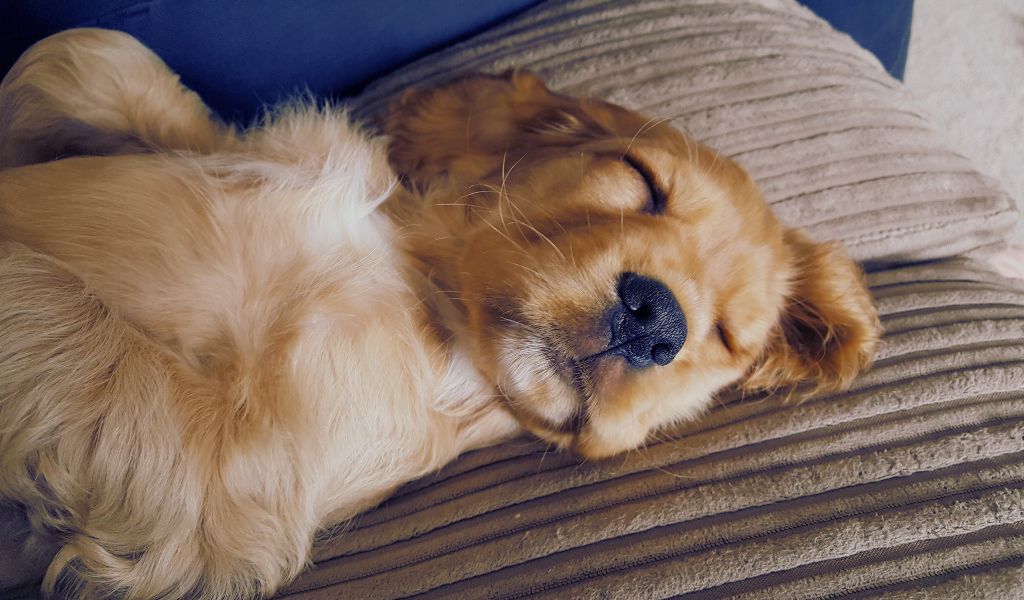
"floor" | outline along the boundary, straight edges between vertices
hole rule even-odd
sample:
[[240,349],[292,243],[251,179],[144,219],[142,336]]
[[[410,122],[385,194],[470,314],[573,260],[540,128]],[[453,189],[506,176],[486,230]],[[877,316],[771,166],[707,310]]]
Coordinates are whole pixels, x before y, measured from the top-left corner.
[[[905,83],[953,144],[983,172],[999,180],[1020,208],[1024,208],[1024,0],[916,0]],[[1015,244],[1024,245],[1024,223],[1014,233]]]

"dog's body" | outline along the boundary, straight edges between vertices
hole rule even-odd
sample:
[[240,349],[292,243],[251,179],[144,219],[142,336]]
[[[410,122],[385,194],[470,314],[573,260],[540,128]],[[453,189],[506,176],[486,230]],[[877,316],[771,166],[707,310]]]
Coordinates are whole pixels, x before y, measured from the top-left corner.
[[[160,61],[123,33],[83,30],[52,37],[28,51],[0,87],[0,200],[0,496],[25,507],[37,531],[62,547],[48,571],[48,587],[71,564],[94,595],[239,597],[270,593],[304,567],[315,532],[379,503],[396,486],[442,466],[469,448],[491,444],[523,429],[594,458],[636,447],[654,429],[696,414],[716,390],[743,377],[749,387],[768,388],[813,381],[841,387],[869,360],[878,323],[855,268],[836,247],[818,245],[779,226],[738,167],[670,131],[643,141],[647,121],[604,103],[583,103],[549,93],[530,75],[468,79],[436,91],[408,94],[385,123],[392,137],[391,161],[410,189],[395,185],[384,144],[353,127],[337,110],[300,106],[283,109],[258,129],[244,135],[217,125]],[[685,201],[662,167],[685,150],[695,204],[682,215]],[[469,122],[473,112],[483,125],[470,141],[449,124]],[[527,196],[564,199],[546,206],[519,206],[511,199]],[[650,325],[622,312],[656,310]],[[474,194],[498,198],[487,207],[468,201]],[[636,147],[641,159],[619,160]]]
[[[3,463],[0,492],[30,507],[49,531],[70,532],[59,560],[75,558],[102,583],[132,582],[134,595],[148,597],[169,588],[178,596],[200,582],[212,597],[269,590],[304,567],[313,535],[321,525],[341,522],[378,502],[397,485],[444,465],[465,449],[513,432],[511,417],[486,408],[494,391],[430,330],[421,291],[403,275],[395,241],[396,229],[377,208],[394,185],[382,144],[352,127],[344,115],[307,107],[284,111],[260,132],[241,140],[224,130],[216,152],[164,153],[77,157],[0,172],[0,283],[0,375]],[[72,37],[68,43],[105,42],[105,33]],[[147,550],[139,556],[116,543],[125,538]],[[166,110],[155,98],[146,107],[156,117]],[[69,513],[47,511],[50,506],[68,506]],[[187,142],[190,131],[173,132]],[[114,38],[122,52],[128,42]]]

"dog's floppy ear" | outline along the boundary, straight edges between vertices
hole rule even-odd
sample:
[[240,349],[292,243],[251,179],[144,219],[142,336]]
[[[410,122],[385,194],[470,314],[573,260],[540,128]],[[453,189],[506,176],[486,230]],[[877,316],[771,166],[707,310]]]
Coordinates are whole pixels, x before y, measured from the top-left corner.
[[439,176],[450,176],[468,180],[476,180],[501,168],[502,162],[519,158],[516,154],[529,147],[572,144],[607,131],[612,117],[604,102],[571,98],[551,92],[539,77],[524,70],[513,70],[500,75],[475,74],[459,77],[433,88],[412,88],[394,100],[381,120],[384,131],[391,139],[389,155],[394,168],[408,182],[419,187]]
[[839,242],[818,244],[798,230],[787,230],[783,239],[789,252],[792,270],[789,292],[779,321],[773,329],[770,340],[741,387],[748,389],[770,390],[802,388],[809,392],[843,389],[849,386],[855,376],[871,362],[881,329],[876,310],[860,269],[847,255]]

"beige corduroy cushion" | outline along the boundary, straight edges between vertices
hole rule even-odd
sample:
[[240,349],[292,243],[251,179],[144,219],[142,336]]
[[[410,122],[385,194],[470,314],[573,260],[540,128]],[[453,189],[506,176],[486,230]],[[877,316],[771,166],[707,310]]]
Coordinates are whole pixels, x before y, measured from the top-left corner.
[[689,598],[1024,598],[1024,289],[961,258],[898,268],[896,263],[976,252],[998,243],[1016,218],[1005,195],[937,137],[906,95],[870,55],[790,0],[603,1],[549,2],[494,30],[414,64],[374,85],[352,105],[364,116],[382,108],[393,92],[469,70],[501,71],[514,65],[534,69],[560,91],[603,97],[656,117],[670,117],[675,125],[742,162],[754,175],[774,209],[787,223],[808,228],[816,238],[841,238],[855,257],[876,267],[870,279],[887,331],[876,366],[848,392],[792,406],[777,398],[737,398],[726,393],[707,416],[637,454],[588,464],[524,439],[467,455],[434,477],[415,482],[317,548],[317,565],[281,595],[288,598]]
[[752,173],[777,214],[788,224],[807,228],[818,239],[842,239],[853,257],[861,261],[889,263],[949,256],[998,244],[1017,219],[1011,202],[995,183],[978,173],[967,160],[943,144],[899,83],[889,77],[874,57],[792,0],[642,0],[638,2],[582,0],[546,3],[493,30],[413,64],[375,83],[351,104],[357,115],[368,116],[383,108],[390,97],[408,86],[429,84],[468,71],[499,72],[512,67],[526,67],[542,75],[554,89],[573,94],[605,98],[655,118],[670,118],[673,125],[738,160]]

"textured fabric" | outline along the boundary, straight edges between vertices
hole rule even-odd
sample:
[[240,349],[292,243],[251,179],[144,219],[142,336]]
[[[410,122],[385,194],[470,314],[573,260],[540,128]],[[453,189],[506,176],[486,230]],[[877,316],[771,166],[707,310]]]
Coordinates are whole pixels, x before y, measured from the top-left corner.
[[467,455],[437,475],[409,485],[380,508],[362,516],[317,548],[318,565],[282,594],[286,598],[394,598],[422,594],[430,598],[741,598],[758,599],[877,596],[915,598],[1024,597],[1021,567],[1024,562],[1024,289],[962,261],[881,271],[869,276],[887,331],[875,366],[846,393],[792,405],[777,397],[741,399],[727,393],[709,414],[640,452],[614,460],[583,464],[569,455],[545,452],[543,445],[522,439]]
[[423,84],[472,70],[499,71],[516,66],[536,70],[558,91],[605,98],[656,118],[669,118],[675,126],[740,161],[757,180],[775,211],[786,223],[807,228],[818,239],[842,239],[855,259],[880,264],[945,257],[999,243],[1017,219],[1011,202],[995,183],[978,173],[967,160],[943,145],[898,83],[887,75],[874,57],[795,2],[784,0],[719,0],[618,2],[583,0],[546,3],[499,27],[414,64],[375,83],[351,104],[358,114],[368,116],[382,109],[390,96],[409,85]]

